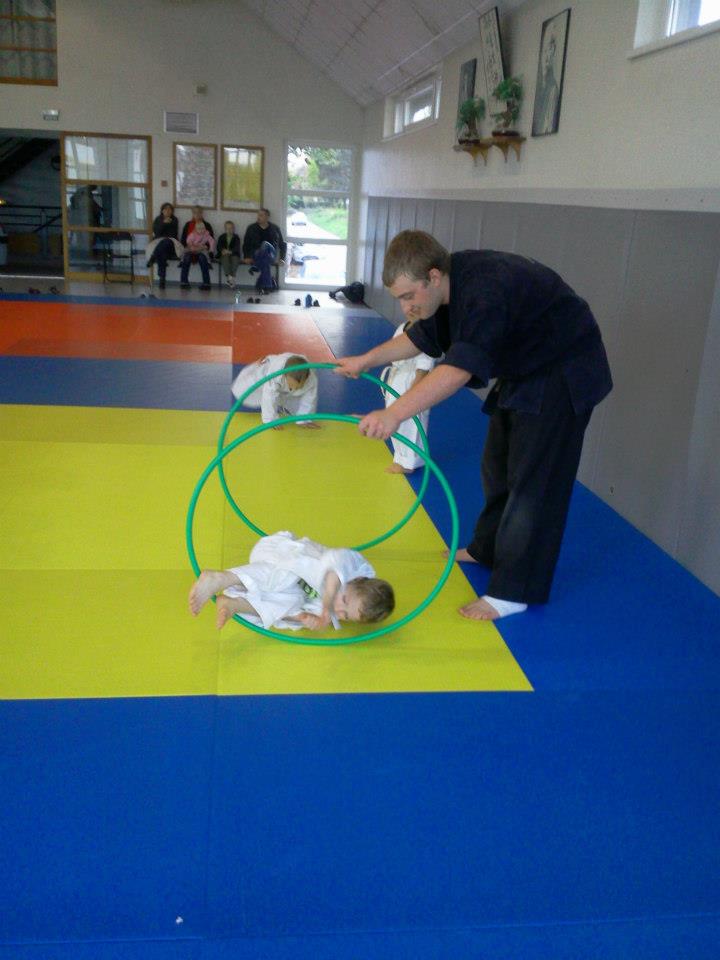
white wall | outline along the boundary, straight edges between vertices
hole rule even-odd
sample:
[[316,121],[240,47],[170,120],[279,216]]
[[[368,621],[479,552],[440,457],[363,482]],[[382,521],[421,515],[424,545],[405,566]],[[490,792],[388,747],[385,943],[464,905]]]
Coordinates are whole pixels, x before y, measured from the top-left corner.
[[[481,51],[477,37],[444,63],[440,120],[432,126],[382,142],[383,104],[374,105],[366,111],[363,194],[513,200],[615,206],[720,211],[720,152],[717,145],[720,126],[720,32],[636,59],[628,59],[635,35],[637,4],[634,0],[532,0],[500,21],[509,71],[524,77],[525,97],[518,128],[527,138],[520,163],[511,154],[506,165],[499,150],[492,150],[486,167],[474,165],[469,155],[453,153],[460,63],[478,56],[476,93],[486,97]],[[559,133],[532,139],[530,131],[542,22],[570,5],[572,9]],[[488,135],[492,121],[487,117],[481,130]]]
[[[0,127],[151,135],[153,151],[153,206],[157,212],[161,203],[172,198],[172,141],[259,145],[265,146],[265,204],[283,227],[284,140],[291,137],[358,143],[363,119],[363,109],[263,25],[239,0],[57,0],[59,65],[59,87],[3,85]],[[163,109],[200,112],[200,134],[194,138],[163,133]],[[41,115],[44,108],[60,109],[60,124],[44,122]],[[217,228],[227,216],[221,211],[208,211],[208,218]],[[253,214],[231,214],[241,228],[254,219]],[[196,84],[208,84],[207,96],[194,94]],[[186,210],[177,211],[182,221]]]

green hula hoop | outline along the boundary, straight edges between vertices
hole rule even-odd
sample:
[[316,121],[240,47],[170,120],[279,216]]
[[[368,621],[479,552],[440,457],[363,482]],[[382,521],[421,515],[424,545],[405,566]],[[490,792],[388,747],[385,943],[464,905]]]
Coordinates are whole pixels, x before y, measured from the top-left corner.
[[[440,483],[448,501],[452,523],[451,542],[447,562],[438,581],[424,600],[412,611],[393,623],[357,636],[341,639],[311,639],[291,636],[260,627],[235,614],[232,618],[249,629],[264,636],[283,641],[305,645],[336,646],[362,642],[386,635],[407,624],[425,610],[441,590],[451,573],[459,539],[459,523],[457,507],[450,487],[444,475],[425,450],[398,434],[393,434],[394,438],[407,445],[422,458],[429,472],[433,473]],[[189,505],[186,523],[186,543],[192,568],[196,576],[200,575],[201,569],[197,561],[192,536],[195,509],[200,494],[209,476],[230,453],[250,438],[275,426],[293,423],[303,420],[325,420],[358,424],[361,419],[350,415],[317,413],[312,416],[289,416],[254,427],[222,449],[208,465],[201,476],[193,492]]]
[[[230,410],[221,428],[218,441],[218,453],[223,449],[230,422],[247,397],[268,381],[289,372],[311,369],[334,369],[338,364],[330,362],[310,362],[279,370],[260,379],[240,396]],[[373,547],[394,535],[409,521],[421,504],[428,486],[431,471],[427,467],[427,459],[426,466],[416,500],[402,519],[386,532],[375,538],[351,548],[360,551]],[[218,466],[218,473],[221,486],[230,505],[242,521],[259,536],[267,536],[265,532],[249,519],[236,502],[227,484],[222,462]],[[394,389],[372,374],[362,373],[361,378],[370,381],[397,399],[399,395]],[[429,445],[427,436],[418,417],[413,417],[424,447],[425,453],[429,454]],[[318,418],[303,415],[299,419],[305,421]]]

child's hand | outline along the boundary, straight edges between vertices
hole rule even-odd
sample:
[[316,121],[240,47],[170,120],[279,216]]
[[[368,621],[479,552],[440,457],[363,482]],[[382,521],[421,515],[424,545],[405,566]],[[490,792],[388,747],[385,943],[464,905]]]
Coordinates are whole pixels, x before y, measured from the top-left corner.
[[278,430],[282,430],[284,429],[284,425],[276,425],[271,429]]
[[315,630],[323,629],[329,625],[330,621],[329,613],[324,612],[320,615],[316,615],[304,612],[297,615],[297,619],[306,629]]

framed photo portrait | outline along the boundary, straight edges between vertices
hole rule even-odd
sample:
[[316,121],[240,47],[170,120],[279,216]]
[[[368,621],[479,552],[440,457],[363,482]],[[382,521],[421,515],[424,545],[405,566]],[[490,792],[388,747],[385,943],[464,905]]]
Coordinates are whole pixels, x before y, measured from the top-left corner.
[[496,6],[485,13],[479,19],[480,42],[482,53],[487,96],[487,105],[489,115],[504,110],[504,106],[491,95],[499,83],[505,80],[500,32],[498,7]]
[[231,210],[256,212],[263,206],[264,147],[254,146],[222,145],[221,150],[221,208]]
[[458,103],[458,110],[463,102],[475,96],[475,85],[477,62],[477,57],[463,63],[460,68],[460,73]]
[[537,137],[556,133],[559,127],[559,123],[570,15],[570,8],[543,22],[542,29],[534,106],[532,126],[532,136]]
[[175,142],[174,147],[173,169],[174,191],[174,207],[190,207],[198,205],[208,209],[216,209],[216,179],[217,147],[213,144],[185,144]]

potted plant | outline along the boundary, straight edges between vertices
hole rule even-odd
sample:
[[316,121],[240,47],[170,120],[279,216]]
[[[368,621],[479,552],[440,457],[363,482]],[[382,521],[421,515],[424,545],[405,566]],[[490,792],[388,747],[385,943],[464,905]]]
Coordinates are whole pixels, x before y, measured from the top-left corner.
[[517,130],[512,129],[512,125],[517,121],[519,115],[523,92],[520,77],[508,77],[499,83],[492,94],[495,99],[505,104],[505,109],[501,112],[491,114],[497,123],[497,128],[492,131],[493,136],[518,136]]
[[480,138],[477,122],[484,118],[486,112],[485,101],[479,97],[472,97],[463,101],[459,107],[456,127],[458,132],[458,143],[477,142]]

